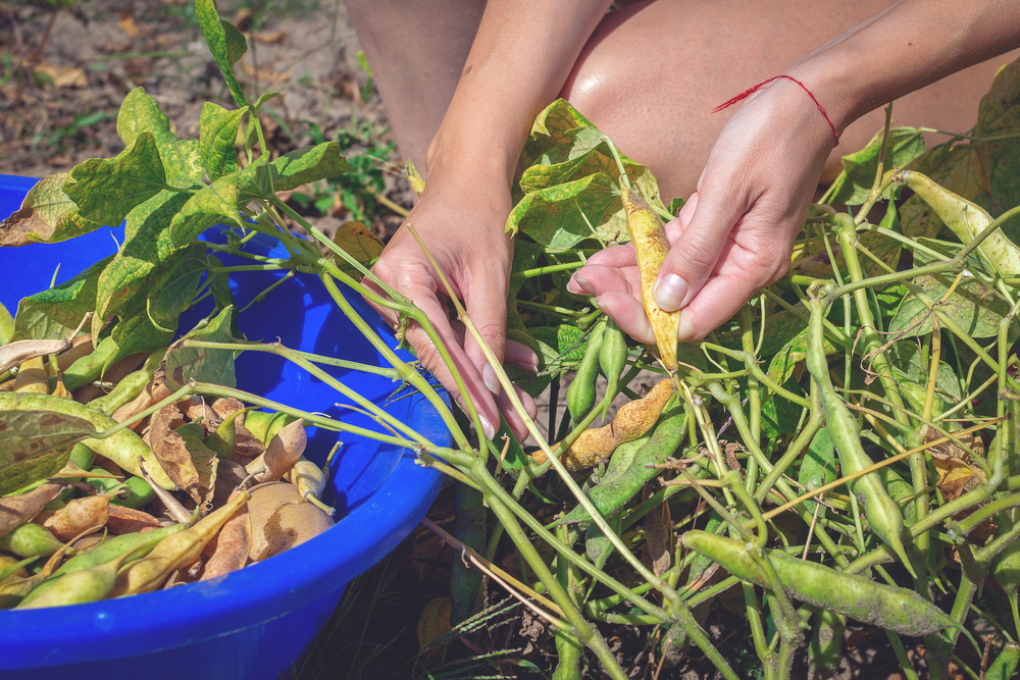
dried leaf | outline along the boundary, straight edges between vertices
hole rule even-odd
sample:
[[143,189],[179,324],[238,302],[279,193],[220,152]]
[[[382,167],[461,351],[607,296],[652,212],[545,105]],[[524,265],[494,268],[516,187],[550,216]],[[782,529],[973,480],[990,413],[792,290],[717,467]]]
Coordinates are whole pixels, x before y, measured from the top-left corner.
[[[644,524],[646,547],[642,560],[653,572],[657,577],[663,574],[670,568],[673,551],[672,538],[672,527],[668,503],[664,503],[649,512],[645,517]],[[646,489],[646,496],[651,496],[651,489]]]
[[432,600],[425,606],[418,620],[417,633],[422,662],[429,665],[438,658],[441,649],[428,649],[433,644],[451,631],[450,617],[452,612],[452,605],[450,597],[441,597]]
[[[332,239],[334,243],[362,264],[367,264],[379,256],[382,252],[384,245],[362,222],[349,221],[340,225]],[[356,269],[334,254],[334,258],[341,269],[349,273],[355,273]],[[357,277],[360,279],[360,272]]]
[[25,494],[0,499],[0,537],[5,536],[19,526],[31,520],[42,510],[45,505],[57,497],[64,487],[61,483],[49,482]]
[[200,477],[183,438],[176,430],[185,425],[182,415],[174,404],[169,404],[152,416],[151,428],[148,434],[150,446],[171,480],[198,503],[201,497],[199,491]]

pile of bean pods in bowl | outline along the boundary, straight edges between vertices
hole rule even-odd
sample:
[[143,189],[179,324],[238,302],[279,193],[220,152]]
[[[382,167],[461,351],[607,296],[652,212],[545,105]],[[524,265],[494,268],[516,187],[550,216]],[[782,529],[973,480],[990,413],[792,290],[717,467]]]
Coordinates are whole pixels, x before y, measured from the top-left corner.
[[[199,139],[184,139],[142,88],[128,93],[116,121],[124,152],[42,179],[0,225],[0,245],[44,250],[82,242],[110,229],[117,245],[67,278],[46,276],[0,319],[0,604],[12,618],[38,609],[71,612],[100,601],[88,625],[118,627],[133,616],[119,603],[216,590],[342,528],[384,484],[356,471],[343,489],[327,481],[351,464],[343,442],[371,440],[426,477],[386,494],[381,506],[421,489],[411,516],[393,521],[393,537],[407,535],[434,496],[440,472],[458,483],[457,518],[474,530],[455,537],[431,524],[459,553],[449,622],[431,639],[422,625],[422,665],[437,677],[455,675],[437,649],[513,608],[556,655],[544,660],[557,680],[592,676],[622,679],[642,664],[649,678],[693,667],[725,678],[827,676],[837,671],[854,639],[879,640],[906,678],[1011,677],[1020,661],[1020,389],[1016,343],[1020,333],[1020,63],[1004,66],[978,110],[978,126],[926,149],[925,130],[892,126],[893,110],[866,148],[844,158],[842,174],[809,210],[786,276],[756,294],[740,312],[701,342],[677,344],[678,317],[641,298],[655,342],[631,339],[587,297],[569,292],[568,277],[599,250],[633,242],[636,293],[650,290],[667,249],[664,227],[684,203],[661,196],[655,178],[564,100],[539,113],[524,149],[507,229],[515,238],[507,308],[508,338],[535,351],[538,366],[503,366],[488,354],[502,396],[531,436],[522,444],[504,422],[491,442],[468,393],[455,414],[444,393],[367,306],[384,307],[429,336],[455,380],[458,366],[429,317],[369,270],[383,248],[362,225],[346,225],[327,237],[280,195],[351,170],[335,141],[277,156],[267,150],[259,112],[275,94],[250,98],[232,72],[247,41],[207,0],[196,0],[196,15],[235,107],[204,104]],[[246,323],[253,316],[285,325],[327,307],[346,319],[343,332],[296,337]],[[277,397],[260,379],[279,380],[284,364],[295,392],[328,388],[330,397],[311,405]],[[450,319],[489,351],[452,287],[446,288]],[[283,287],[295,285],[309,302],[258,313]],[[640,660],[610,642],[623,630],[643,632]],[[204,641],[247,625],[226,615],[203,628]],[[541,428],[520,400],[524,391],[550,404]],[[193,644],[188,622],[177,622],[177,647]],[[487,588],[511,593],[511,605],[493,604]],[[241,296],[239,281],[273,272]],[[425,184],[409,163],[409,183],[419,193]],[[318,573],[307,580],[316,593],[329,579]],[[259,652],[247,643],[232,658]],[[355,550],[359,570],[372,561]]]

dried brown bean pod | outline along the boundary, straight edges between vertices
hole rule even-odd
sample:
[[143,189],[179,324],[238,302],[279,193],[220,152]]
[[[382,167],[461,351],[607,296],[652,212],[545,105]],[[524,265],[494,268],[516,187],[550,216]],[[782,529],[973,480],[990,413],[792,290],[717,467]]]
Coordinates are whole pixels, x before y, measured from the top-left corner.
[[268,445],[264,454],[247,465],[246,469],[249,474],[254,474],[255,483],[262,483],[280,480],[285,473],[291,469],[303,453],[307,442],[307,436],[304,429],[304,419],[299,419],[281,429],[273,438]]
[[0,498],[0,537],[5,536],[18,526],[33,519],[44,507],[48,503],[56,498],[64,488],[64,484],[49,482],[27,493],[20,495]]
[[45,362],[45,358],[40,356],[28,360],[22,363],[18,374],[15,381],[14,391],[24,393],[48,394],[49,390],[48,379],[44,368]]
[[[640,438],[653,427],[673,392],[674,387],[672,379],[663,379],[653,387],[644,398],[627,403],[619,410],[611,423],[599,428],[590,428],[584,431],[560,457],[566,468],[572,471],[584,470],[607,460],[620,444]],[[538,451],[532,457],[538,464],[548,460],[543,451]]]
[[22,340],[3,345],[0,349],[0,374],[6,373],[10,369],[34,358],[41,357],[60,352],[68,348],[71,344],[62,340]]
[[247,562],[251,544],[251,530],[247,505],[234,515],[223,527],[214,540],[215,548],[205,565],[201,580],[208,580],[228,573],[243,568]]
[[335,524],[329,515],[308,502],[282,504],[269,518],[262,530],[266,541],[266,549],[258,559],[265,559],[277,555],[301,544],[320,534]]
[[106,525],[111,534],[119,535],[162,528],[159,520],[153,516],[143,511],[118,505],[110,505],[108,519]]
[[66,542],[78,535],[85,529],[89,527],[106,525],[109,517],[110,495],[98,495],[70,500],[66,506],[44,522],[43,526],[49,530],[59,541]]
[[294,484],[281,482],[275,482],[257,486],[251,489],[251,498],[248,503],[249,519],[251,531],[251,545],[248,556],[254,561],[260,559],[268,546],[264,529],[271,516],[282,506],[291,503],[298,503],[302,501],[300,492]]

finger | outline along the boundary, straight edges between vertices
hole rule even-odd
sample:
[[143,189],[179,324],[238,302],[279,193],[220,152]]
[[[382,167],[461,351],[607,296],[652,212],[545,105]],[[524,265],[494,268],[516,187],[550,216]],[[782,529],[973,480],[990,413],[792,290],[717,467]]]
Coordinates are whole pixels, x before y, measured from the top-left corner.
[[683,308],[691,302],[705,284],[711,274],[728,239],[731,231],[748,209],[742,202],[728,201],[724,192],[703,192],[694,208],[688,224],[684,227],[669,251],[657,278],[654,293],[656,303],[666,311],[674,311]]
[[622,269],[614,267],[598,265],[589,265],[584,268],[584,278],[585,294],[592,296],[598,296],[608,292],[621,292],[628,293],[636,297],[640,297],[640,273],[636,266],[627,267]]
[[636,255],[633,243],[619,245],[610,247],[595,253],[588,258],[587,264],[597,264],[617,267],[632,266],[636,265]]
[[692,342],[701,340],[733,315],[759,290],[767,284],[758,274],[745,270],[735,270],[709,280],[689,305],[681,311],[678,336],[679,342]]
[[508,339],[506,342],[503,360],[505,364],[513,365],[533,373],[537,372],[539,363],[539,357],[532,349],[525,345],[516,341]]
[[[524,441],[530,435],[523,418],[514,408],[508,395],[504,391],[497,399],[497,405],[504,416],[511,430],[519,441]],[[531,396],[518,387],[514,386],[515,392],[523,407],[526,414],[533,421],[537,414],[537,406]]]
[[655,337],[651,325],[640,301],[629,293],[614,291],[609,291],[596,298],[596,303],[607,315],[611,317],[624,332],[640,342],[647,344],[655,344]]
[[[496,362],[502,364],[506,341],[506,300],[508,289],[508,278],[500,273],[489,271],[489,277],[474,277],[470,285],[464,287],[466,292],[465,305],[467,313],[482,339],[495,356]],[[472,333],[465,337],[464,345],[465,351],[481,376],[484,384],[493,395],[499,395],[501,387],[495,372]]]
[[[481,418],[484,436],[490,440],[495,434],[496,428],[492,425],[499,422],[499,414],[492,394],[485,386],[481,375],[464,350],[448,320],[445,312],[432,291],[417,291],[412,298],[429,319],[446,348],[453,364],[464,384],[465,389]],[[463,407],[465,402],[450,369],[426,332],[417,322],[412,322],[407,329],[406,338],[415,355],[422,364],[451,394]]]

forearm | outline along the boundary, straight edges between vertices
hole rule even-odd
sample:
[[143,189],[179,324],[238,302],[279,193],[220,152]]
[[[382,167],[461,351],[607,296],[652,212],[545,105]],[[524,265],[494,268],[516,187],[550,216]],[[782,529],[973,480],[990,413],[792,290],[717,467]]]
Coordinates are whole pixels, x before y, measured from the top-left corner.
[[788,73],[803,80],[825,106],[837,129],[841,131],[864,114],[955,72],[1020,46],[1020,4],[1014,0],[990,0],[974,2],[954,2],[950,0],[902,0],[888,9],[819,48],[792,67]]
[[608,9],[610,0],[491,0],[488,4],[452,101],[428,154],[429,170],[452,163],[504,173],[509,184],[532,122],[538,113],[557,96],[586,42]]

